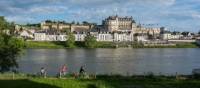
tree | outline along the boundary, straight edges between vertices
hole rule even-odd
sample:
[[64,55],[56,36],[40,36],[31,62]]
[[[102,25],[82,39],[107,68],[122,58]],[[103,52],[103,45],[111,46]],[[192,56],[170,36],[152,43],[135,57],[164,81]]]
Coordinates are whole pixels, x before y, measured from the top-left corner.
[[198,33],[200,36],[200,31]]
[[95,48],[95,47],[97,43],[96,38],[93,36],[89,34],[85,37],[85,46],[88,48]]
[[181,33],[177,31],[175,31],[173,32],[171,33],[175,35],[177,34],[179,34]]
[[0,58],[1,56],[0,61],[0,72],[4,72],[9,71],[12,69],[18,68],[17,58],[21,53],[23,49],[24,45],[24,44],[23,40],[19,39],[16,38],[9,35],[1,34],[0,37]]
[[5,18],[2,16],[0,16],[0,27],[1,33],[3,29],[4,30],[8,28],[8,22],[6,22]]
[[90,25],[90,23],[86,21],[83,21],[82,24],[85,25]]
[[76,25],[80,25],[79,21],[78,23],[77,21]]
[[14,35],[15,29],[15,23],[14,22],[8,23],[3,16],[0,16],[0,31],[2,32],[4,30],[9,30],[7,29],[11,30],[9,31],[11,35]]
[[184,36],[188,36],[189,32],[185,32],[187,31],[180,33]]
[[69,32],[67,32],[67,37],[66,46],[70,48],[74,48],[75,46],[75,35],[74,37],[73,33]]
[[13,35],[15,34],[15,24],[16,23],[12,22],[10,23],[9,24],[10,34]]
[[72,21],[71,24],[75,24],[75,21]]
[[21,53],[23,49],[24,45],[24,44],[23,40],[19,39],[16,38],[10,35],[5,34],[3,31],[4,30],[9,29],[9,25],[8,27],[9,24],[5,19],[0,17],[0,72],[4,72],[9,71],[12,69],[18,68],[17,57],[20,56]]

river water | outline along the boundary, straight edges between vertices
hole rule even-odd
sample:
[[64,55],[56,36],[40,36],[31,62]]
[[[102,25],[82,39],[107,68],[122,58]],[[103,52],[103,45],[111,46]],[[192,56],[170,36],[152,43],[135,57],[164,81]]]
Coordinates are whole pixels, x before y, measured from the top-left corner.
[[141,75],[145,74],[149,72],[152,72],[157,75],[159,74],[166,75],[173,75],[177,73],[186,75],[191,74],[192,70],[193,69],[200,68],[200,49],[196,48],[190,49],[179,49],[175,48],[165,49],[167,48],[161,49],[158,48],[154,49],[141,49],[123,48],[120,48],[116,49],[29,49],[25,50],[25,53],[18,62],[19,62],[19,71],[21,72],[33,74],[39,72],[41,67],[45,67],[47,69],[48,75],[55,75],[58,73],[60,65],[66,64],[68,68],[68,72],[70,73],[79,72],[80,66],[85,65],[87,73],[94,74],[111,74],[132,75]]

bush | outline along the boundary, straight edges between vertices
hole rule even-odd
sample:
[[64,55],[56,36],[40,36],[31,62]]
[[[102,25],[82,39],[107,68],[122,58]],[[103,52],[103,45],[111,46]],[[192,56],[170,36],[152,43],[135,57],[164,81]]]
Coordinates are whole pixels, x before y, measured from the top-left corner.
[[93,36],[89,34],[89,36],[88,34],[85,38],[85,47],[90,48],[95,48],[97,43],[96,38]]
[[16,38],[5,34],[1,34],[0,37],[0,58],[1,56],[0,61],[0,71],[2,72],[6,72],[11,70],[15,70],[13,69],[18,68],[17,58],[21,53],[24,47],[24,43],[23,40],[19,39]]
[[68,34],[67,32],[67,37],[66,46],[69,48],[74,48],[75,46],[75,37],[70,31]]

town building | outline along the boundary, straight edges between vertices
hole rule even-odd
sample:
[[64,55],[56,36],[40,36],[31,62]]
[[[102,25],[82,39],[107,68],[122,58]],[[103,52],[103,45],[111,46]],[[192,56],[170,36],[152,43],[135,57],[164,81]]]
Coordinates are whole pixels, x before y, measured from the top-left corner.
[[159,37],[161,33],[161,28],[145,27],[139,26],[134,30],[133,30],[135,34],[139,34],[144,35],[145,34],[146,35],[150,35],[154,37],[155,38]]
[[[134,35],[131,33],[95,33],[91,34],[95,37],[96,37],[96,40],[99,41],[116,42],[129,41],[134,41]],[[44,32],[37,32],[39,33],[34,33],[34,41],[66,41],[67,39],[67,35],[63,34],[48,34]],[[88,35],[85,33],[76,33],[74,35],[75,37],[75,41],[84,41],[86,36]]]
[[48,20],[46,21],[41,23],[41,29],[43,30],[54,29],[59,30],[70,29],[71,25],[68,23],[63,22],[49,21]]
[[34,31],[28,30],[23,30],[19,32],[18,33],[19,37],[21,37],[25,39],[33,39],[34,38],[33,33],[34,35]]
[[88,36],[84,33],[80,34],[74,34],[75,38],[75,41],[84,41],[86,36]]
[[120,17],[116,15],[117,16],[110,16],[104,20],[103,21],[104,28],[107,29],[108,32],[123,31],[121,32],[132,31],[132,28],[136,25],[135,22],[132,17]]
[[92,34],[96,37],[97,41],[103,41],[112,42],[113,40],[113,35],[111,33],[107,32],[99,32],[101,33]]
[[[37,41],[37,40],[41,41],[45,40],[46,41],[65,41],[67,36],[66,33],[67,31],[65,30],[68,30],[73,33],[74,33],[75,39],[77,41],[83,41],[85,40],[85,36],[89,33],[96,37],[97,39],[97,41],[111,41],[115,42],[128,41],[147,41],[151,38],[148,37],[150,36],[153,38],[151,39],[156,39],[160,38],[160,34],[161,34],[162,30],[161,28],[149,27],[145,27],[140,24],[138,26],[133,18],[134,17],[127,17],[129,16],[124,17],[120,17],[116,15],[117,16],[110,16],[104,20],[102,21],[102,25],[99,25],[91,24],[87,22],[84,22],[87,24],[79,24],[62,22],[46,21],[41,23],[41,28],[43,32],[36,32],[34,36],[35,37],[37,37],[33,40]],[[163,34],[162,38],[166,40],[166,36],[169,38],[173,37],[165,34]],[[50,30],[55,32],[50,32],[46,30]]]
[[173,34],[169,33],[165,33],[160,35],[162,40],[179,40],[183,38],[184,36],[181,34]]
[[134,34],[132,33],[115,33],[113,34],[114,38],[113,40],[118,42],[125,41],[134,41]]
[[86,32],[90,32],[91,30],[94,26],[92,25],[71,25],[70,30],[71,28],[71,32],[82,33]]
[[34,41],[66,41],[67,40],[66,37],[68,35],[62,35],[48,34],[44,33],[40,32],[42,33],[34,33]]
[[92,24],[75,24],[63,22],[59,22],[58,20],[58,22],[52,21],[44,21],[46,22],[42,22],[41,25],[41,29],[44,30],[52,30],[63,31],[67,31],[68,29],[68,31],[80,33],[85,32],[90,32],[90,28],[91,29],[95,26]]

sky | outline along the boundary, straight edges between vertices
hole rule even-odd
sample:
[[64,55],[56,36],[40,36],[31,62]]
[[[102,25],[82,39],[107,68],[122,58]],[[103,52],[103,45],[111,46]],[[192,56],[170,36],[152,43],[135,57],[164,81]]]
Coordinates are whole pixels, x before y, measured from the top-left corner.
[[57,20],[69,22],[74,21],[80,21],[78,22],[86,21],[93,22],[101,24],[102,20],[109,16],[117,15],[120,16],[132,16],[137,23],[146,24],[155,24],[159,26],[163,26],[168,28],[168,30],[173,31],[187,31],[196,32],[200,30],[200,0],[0,0],[0,16],[5,16],[6,19],[11,22],[12,21],[19,24],[34,23],[38,23],[47,20]]

